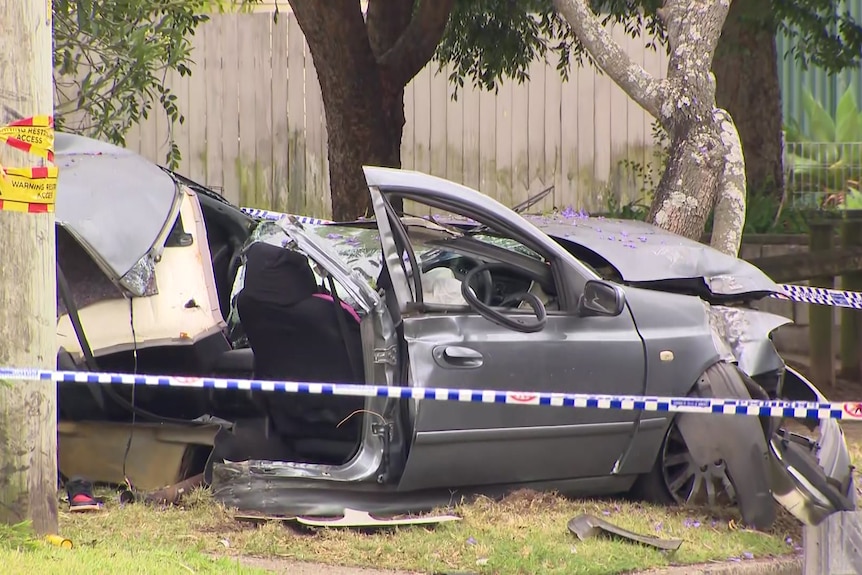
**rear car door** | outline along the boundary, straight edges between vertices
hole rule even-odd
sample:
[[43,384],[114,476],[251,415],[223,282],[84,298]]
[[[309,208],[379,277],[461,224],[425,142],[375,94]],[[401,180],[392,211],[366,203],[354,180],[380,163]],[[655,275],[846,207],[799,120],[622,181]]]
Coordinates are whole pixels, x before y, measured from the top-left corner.
[[[520,398],[528,404],[538,392],[621,394],[641,393],[644,377],[644,347],[627,309],[615,317],[580,317],[574,310],[574,301],[566,301],[559,310],[549,304],[545,328],[528,334],[491,322],[469,306],[429,304],[421,284],[429,270],[424,268],[418,279],[411,270],[423,268],[418,254],[430,252],[421,228],[409,229],[391,207],[392,193],[372,186],[372,195],[386,264],[401,319],[409,360],[409,386],[438,387],[525,392]],[[413,432],[410,450],[399,488],[405,490],[445,486],[472,486],[586,478],[593,493],[619,490],[618,484],[608,478],[630,441],[637,412],[424,400],[414,400],[408,411]],[[540,245],[527,248],[501,230],[492,230],[493,242],[452,236],[451,241],[430,242],[434,251],[471,257],[461,260],[501,265],[492,279],[495,287],[521,275],[529,277],[544,267],[551,282],[545,291],[564,293],[564,275],[558,267],[566,263],[543,257]],[[536,322],[536,317],[522,308],[497,307],[496,311],[519,322]],[[483,221],[480,213],[466,213],[462,208],[445,208],[454,215]],[[539,248],[532,259],[514,252],[529,252]]]

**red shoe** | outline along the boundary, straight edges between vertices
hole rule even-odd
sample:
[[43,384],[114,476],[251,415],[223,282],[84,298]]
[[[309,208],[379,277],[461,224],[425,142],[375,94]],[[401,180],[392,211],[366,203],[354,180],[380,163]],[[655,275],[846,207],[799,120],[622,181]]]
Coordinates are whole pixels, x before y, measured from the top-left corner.
[[84,478],[77,477],[69,480],[66,485],[67,494],[69,500],[70,512],[90,511],[101,510],[102,504],[92,495],[92,483]]

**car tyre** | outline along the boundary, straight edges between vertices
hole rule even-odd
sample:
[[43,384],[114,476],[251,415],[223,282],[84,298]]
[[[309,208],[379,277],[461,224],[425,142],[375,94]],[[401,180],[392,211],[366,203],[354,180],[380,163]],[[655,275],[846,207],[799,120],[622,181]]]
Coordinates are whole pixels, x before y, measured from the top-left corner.
[[[775,518],[775,505],[769,492],[768,448],[760,420],[754,417],[692,414],[679,414],[673,420],[667,431],[652,469],[639,477],[632,489],[632,495],[649,502],[665,505],[690,504],[711,506],[740,504],[746,522],[760,528],[767,527]],[[707,428],[720,429],[722,434],[736,436],[739,445],[748,444],[749,450],[731,450],[728,457],[717,458],[707,465],[698,465],[687,444],[683,432],[683,426],[693,421]],[[710,367],[687,396],[694,398],[751,398],[741,374],[734,365],[721,362]],[[736,485],[746,487],[741,501]],[[710,418],[710,421],[698,420],[693,418]],[[732,421],[720,418],[735,418]]]

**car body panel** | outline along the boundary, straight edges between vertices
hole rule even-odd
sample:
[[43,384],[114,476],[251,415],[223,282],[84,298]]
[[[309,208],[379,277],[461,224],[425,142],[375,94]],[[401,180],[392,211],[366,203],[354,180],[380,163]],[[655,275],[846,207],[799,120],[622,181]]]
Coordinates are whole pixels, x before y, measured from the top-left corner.
[[727,296],[751,293],[768,293],[781,292],[780,287],[758,268],[744,260],[727,255],[709,246],[667,231],[646,222],[606,218],[574,217],[567,219],[560,216],[551,218],[538,216],[533,218],[538,228],[549,235],[566,239],[596,253],[613,266],[627,283],[643,283],[678,280],[703,280],[713,294]]
[[[130,321],[130,300],[120,297],[107,298],[83,306],[77,311],[95,357],[133,349],[143,349],[161,346],[191,345],[206,337],[221,332],[226,326],[221,314],[212,268],[200,264],[210,260],[206,227],[196,195],[186,189],[181,194],[181,207],[179,216],[189,240],[189,244],[160,248],[161,256],[154,264],[154,281],[161,289],[147,296],[131,298],[135,332],[132,333]],[[58,345],[78,359],[83,358],[83,351],[75,333],[68,313],[61,313],[57,323]]]
[[[112,280],[119,282],[128,276],[142,260],[152,259],[159,239],[167,233],[179,208],[180,193],[178,184],[157,166],[135,153],[123,148],[88,138],[64,133],[57,133],[55,139],[55,161],[60,168],[55,216],[58,224],[69,230]],[[139,296],[145,293],[144,286],[137,286],[134,280],[124,286],[134,295]],[[143,269],[151,268],[151,261],[142,264]]]

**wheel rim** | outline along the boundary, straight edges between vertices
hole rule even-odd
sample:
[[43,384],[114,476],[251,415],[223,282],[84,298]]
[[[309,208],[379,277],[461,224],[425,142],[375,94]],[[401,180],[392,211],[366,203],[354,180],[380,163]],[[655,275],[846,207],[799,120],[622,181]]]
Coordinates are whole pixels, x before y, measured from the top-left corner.
[[735,504],[736,498],[735,491],[723,460],[719,460],[705,466],[697,465],[690,453],[684,439],[675,422],[669,430],[661,452],[662,475],[665,487],[676,502],[681,504],[714,506]]

